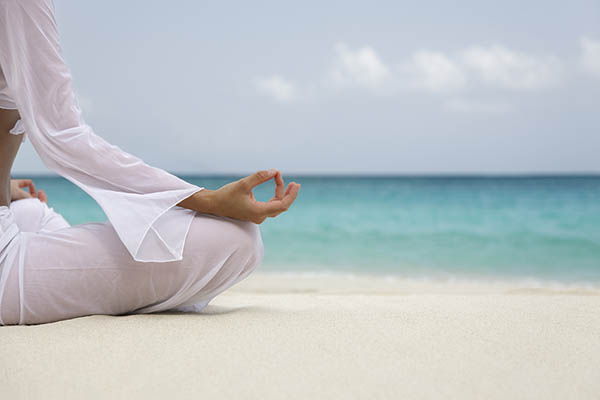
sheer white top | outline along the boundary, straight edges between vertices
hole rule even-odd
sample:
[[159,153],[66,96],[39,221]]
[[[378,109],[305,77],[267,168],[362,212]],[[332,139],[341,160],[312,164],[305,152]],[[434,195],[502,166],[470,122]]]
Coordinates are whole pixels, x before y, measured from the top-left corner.
[[12,130],[14,134],[25,133],[37,153],[48,168],[74,183],[90,195],[102,208],[121,240],[135,260],[162,262],[181,260],[186,235],[195,212],[175,205],[203,188],[189,183],[161,169],[149,166],[140,159],[107,142],[96,134],[85,122],[72,87],[72,77],[61,53],[52,0],[0,0],[0,108],[18,109],[21,119]]

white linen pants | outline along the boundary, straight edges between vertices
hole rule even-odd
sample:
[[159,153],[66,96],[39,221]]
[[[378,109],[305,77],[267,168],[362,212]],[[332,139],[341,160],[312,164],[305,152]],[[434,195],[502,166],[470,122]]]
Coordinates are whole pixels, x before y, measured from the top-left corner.
[[252,223],[197,213],[192,221],[186,240],[182,260],[169,262],[138,262],[133,259],[109,222],[101,223],[88,223],[72,227],[58,214],[37,199],[26,199],[13,202],[9,207],[0,207],[0,315],[0,324],[39,324],[95,314],[115,315],[158,312],[172,309],[180,311],[200,311],[217,295],[249,275],[262,261],[264,250],[259,227]]

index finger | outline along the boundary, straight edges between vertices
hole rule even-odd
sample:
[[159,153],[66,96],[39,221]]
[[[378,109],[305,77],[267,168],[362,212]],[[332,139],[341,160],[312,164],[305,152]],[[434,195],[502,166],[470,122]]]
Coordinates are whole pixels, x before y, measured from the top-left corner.
[[30,179],[22,179],[18,181],[18,187],[22,188],[24,187],[28,187],[29,189],[30,194],[34,197],[36,193],[34,184],[32,180]]
[[247,189],[251,189],[273,178],[279,171],[274,169],[269,170],[263,170],[259,171],[240,180],[243,184],[247,185]]

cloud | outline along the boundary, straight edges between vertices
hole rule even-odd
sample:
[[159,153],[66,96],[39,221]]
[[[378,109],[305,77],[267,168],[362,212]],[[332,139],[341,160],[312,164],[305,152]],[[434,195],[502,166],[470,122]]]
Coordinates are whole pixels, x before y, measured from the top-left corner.
[[580,57],[581,66],[590,74],[600,78],[600,42],[587,37],[583,37],[580,41],[581,51],[581,59]]
[[254,82],[255,86],[259,93],[266,95],[278,102],[284,103],[289,102],[295,99],[297,92],[296,85],[292,82],[278,75],[272,75],[274,76],[256,78]]
[[449,111],[456,113],[467,114],[493,114],[495,115],[504,114],[512,110],[508,104],[502,103],[494,103],[470,100],[462,98],[454,98],[449,100],[444,104],[444,108]]
[[[333,62],[325,80],[309,82],[304,87],[298,87],[292,82],[278,75],[257,78],[254,82],[258,92],[269,96],[278,102],[289,102],[297,98],[300,92],[304,99],[317,97],[329,88],[352,88],[365,90],[379,94],[394,94],[413,91],[422,91],[442,96],[455,95],[466,89],[470,91],[490,88],[529,91],[534,91],[557,85],[562,77],[562,65],[555,56],[540,56],[510,49],[499,45],[489,46],[472,46],[453,54],[423,49],[415,51],[407,60],[390,66],[386,64],[372,47],[366,46],[353,48],[342,42],[335,45]],[[600,43],[584,37],[581,41],[582,55],[581,64],[590,72],[600,76]],[[505,112],[505,106],[494,104],[486,104],[453,99],[445,106],[448,110],[460,112]]]
[[372,48],[367,46],[353,50],[343,43],[338,43],[335,47],[336,58],[331,72],[331,76],[333,83],[339,86],[351,86],[360,87],[372,90],[378,90],[384,88],[391,78],[391,73],[389,67],[383,62]]
[[552,86],[558,82],[560,73],[560,66],[558,60],[553,57],[542,58],[520,52],[512,51],[501,46],[492,46],[488,47],[472,47],[464,51],[461,56],[463,64],[477,74],[482,81],[492,86],[521,90],[533,90]]
[[445,91],[459,89],[465,86],[466,80],[464,73],[458,65],[443,53],[425,50],[414,52],[411,62],[403,68],[407,73],[410,87],[411,86],[435,92]]

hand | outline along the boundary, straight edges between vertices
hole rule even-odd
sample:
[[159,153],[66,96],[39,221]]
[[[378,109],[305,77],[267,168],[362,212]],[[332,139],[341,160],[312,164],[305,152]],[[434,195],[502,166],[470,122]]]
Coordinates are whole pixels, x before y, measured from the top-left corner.
[[[193,209],[197,211],[244,220],[260,224],[268,217],[275,217],[288,209],[297,197],[301,185],[293,182],[285,188],[284,181],[280,172],[276,170],[264,170],[239,180],[225,185],[215,191],[204,189],[179,204],[180,206]],[[261,202],[256,200],[252,192],[253,188],[272,179],[275,180],[276,186],[274,196],[267,202]]]
[[[38,198],[41,202],[47,203],[47,196],[45,192],[40,189],[36,194],[36,189],[32,180],[30,179],[11,179],[10,183],[11,197],[11,201],[21,200],[27,198]],[[29,193],[21,188],[25,187],[29,188]]]

